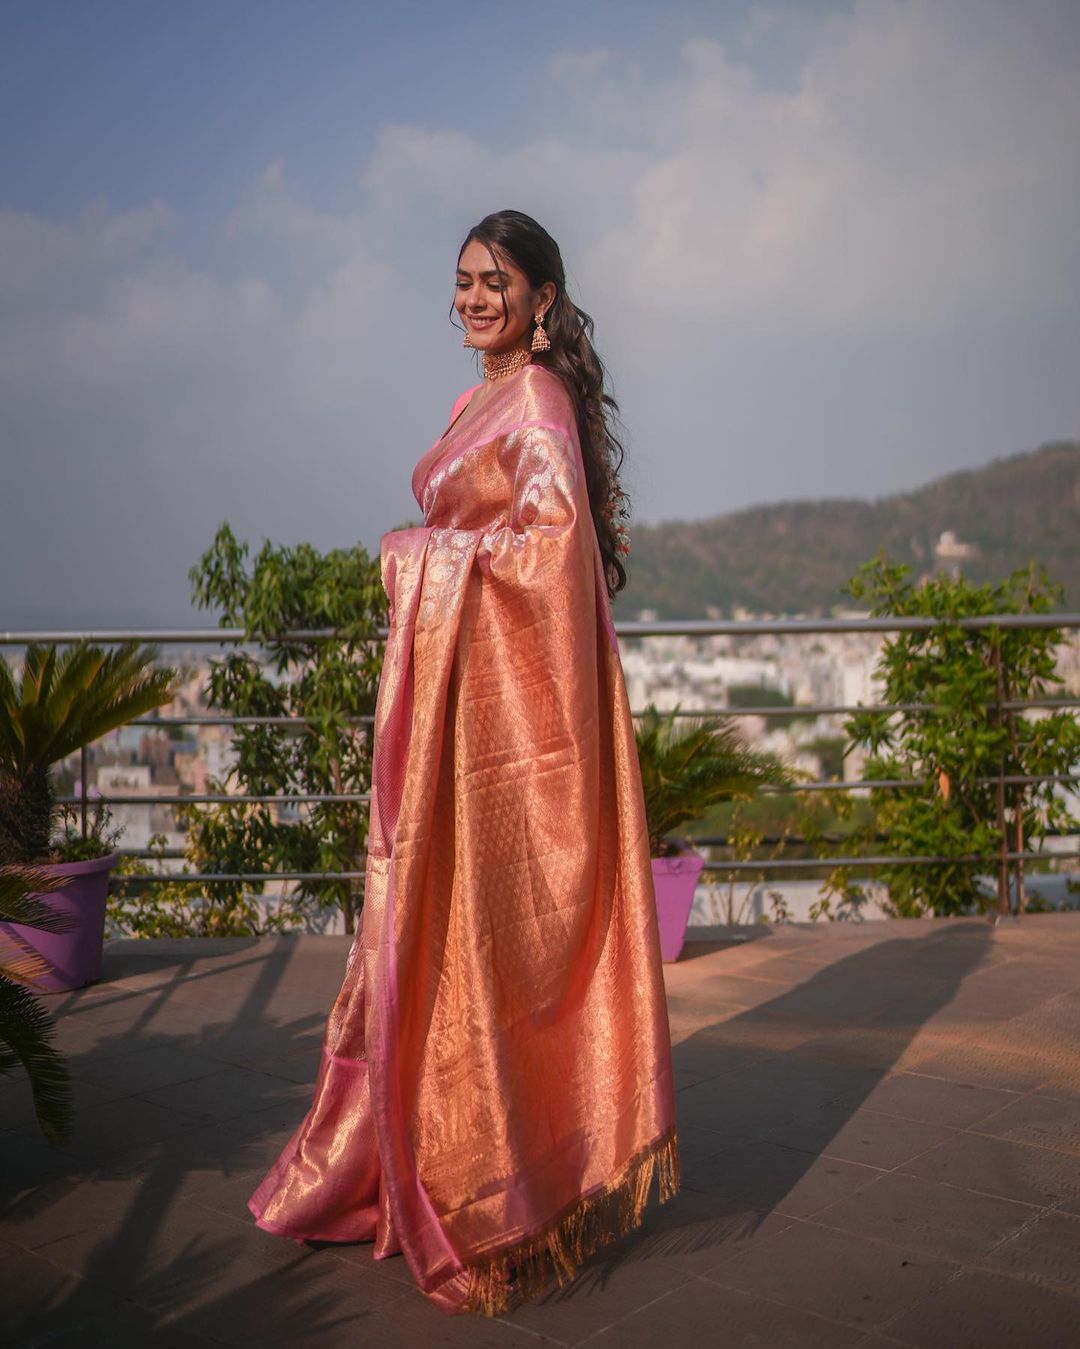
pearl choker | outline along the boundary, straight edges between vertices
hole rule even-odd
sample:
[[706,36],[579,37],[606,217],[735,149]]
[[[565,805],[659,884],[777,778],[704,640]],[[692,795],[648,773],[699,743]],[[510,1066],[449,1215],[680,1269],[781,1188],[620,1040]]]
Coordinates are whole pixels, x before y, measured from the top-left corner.
[[514,348],[502,353],[485,352],[483,358],[484,377],[488,380],[495,380],[513,373],[522,368],[531,361],[531,354],[529,350],[522,348]]

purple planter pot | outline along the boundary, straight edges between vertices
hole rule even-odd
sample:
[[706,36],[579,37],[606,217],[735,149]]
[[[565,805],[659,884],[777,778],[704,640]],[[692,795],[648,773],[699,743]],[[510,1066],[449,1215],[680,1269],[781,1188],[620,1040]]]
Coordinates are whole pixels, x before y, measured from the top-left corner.
[[47,933],[21,924],[0,922],[0,932],[37,952],[48,965],[48,971],[31,985],[39,992],[56,992],[77,989],[100,978],[109,872],[120,859],[116,852],[86,861],[43,865],[39,869],[51,875],[71,878],[61,889],[35,896],[54,911],[73,914],[75,921],[71,929],[63,933]]
[[696,887],[704,864],[704,858],[696,854],[688,853],[677,856],[651,859],[655,890],[662,961],[676,962],[682,950]]

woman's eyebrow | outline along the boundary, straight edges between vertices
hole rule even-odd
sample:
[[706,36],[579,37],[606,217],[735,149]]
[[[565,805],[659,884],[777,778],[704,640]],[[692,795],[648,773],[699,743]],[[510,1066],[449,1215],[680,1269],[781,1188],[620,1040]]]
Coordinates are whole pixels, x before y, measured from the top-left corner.
[[[486,279],[492,277],[496,277],[501,280],[510,280],[510,274],[502,270],[489,269],[479,273],[481,279]],[[465,269],[459,267],[457,270],[457,275],[463,277],[470,277],[472,274]]]

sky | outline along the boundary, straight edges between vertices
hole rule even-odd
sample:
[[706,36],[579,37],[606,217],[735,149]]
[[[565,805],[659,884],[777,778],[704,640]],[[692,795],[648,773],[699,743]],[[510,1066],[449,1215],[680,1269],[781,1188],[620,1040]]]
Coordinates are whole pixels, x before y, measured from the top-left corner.
[[382,532],[419,516],[408,485],[414,463],[442,431],[455,396],[477,378],[449,316],[456,251],[468,228],[491,210],[514,206],[537,217],[560,242],[575,300],[591,313],[626,431],[628,485],[638,522],[696,519],[778,499],[882,496],[1080,432],[1080,12],[1077,0],[878,0],[765,4],[692,0],[550,0],[538,5],[285,0],[0,0],[0,629],[203,624],[190,607],[188,573],[225,519],[242,539],[376,550]]

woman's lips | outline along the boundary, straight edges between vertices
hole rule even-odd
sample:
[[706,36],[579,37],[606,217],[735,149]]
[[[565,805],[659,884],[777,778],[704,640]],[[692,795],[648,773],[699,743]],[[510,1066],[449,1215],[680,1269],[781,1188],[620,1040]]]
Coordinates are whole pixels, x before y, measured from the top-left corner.
[[472,327],[481,328],[486,328],[494,324],[496,321],[495,317],[483,317],[467,316],[467,321]]

